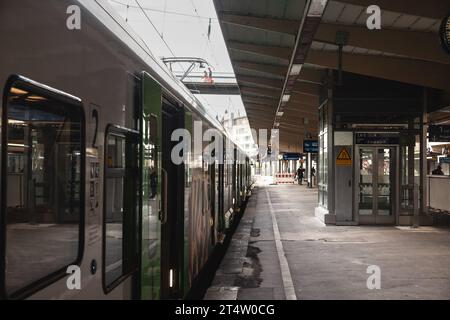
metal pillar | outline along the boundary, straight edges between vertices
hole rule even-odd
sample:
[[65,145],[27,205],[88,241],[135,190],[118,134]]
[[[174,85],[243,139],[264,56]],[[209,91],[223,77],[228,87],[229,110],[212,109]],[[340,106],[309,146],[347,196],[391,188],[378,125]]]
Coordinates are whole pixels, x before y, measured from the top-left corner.
[[312,188],[312,157],[311,153],[307,153],[307,184],[308,188]]
[[415,183],[414,185],[413,194],[413,199],[414,213],[414,217],[413,228],[418,228],[419,226],[419,185]]

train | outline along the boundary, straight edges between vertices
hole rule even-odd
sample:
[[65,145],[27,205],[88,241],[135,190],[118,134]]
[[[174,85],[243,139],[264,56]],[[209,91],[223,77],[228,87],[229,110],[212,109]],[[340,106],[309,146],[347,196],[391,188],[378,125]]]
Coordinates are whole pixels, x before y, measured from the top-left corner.
[[[225,131],[220,123],[151,51],[149,47],[110,6],[106,0],[16,0],[0,2],[0,91],[1,101],[0,220],[0,299],[135,299],[150,300],[186,298],[200,280],[200,275],[214,252],[230,235],[230,229],[249,195],[252,182],[250,159]],[[197,125],[204,132],[211,128],[219,131],[225,143],[220,161],[207,162],[203,151],[193,147],[182,157],[187,160],[175,165],[170,155],[179,141],[173,141],[172,133],[178,129],[193,131]],[[205,147],[212,141],[199,141]]]

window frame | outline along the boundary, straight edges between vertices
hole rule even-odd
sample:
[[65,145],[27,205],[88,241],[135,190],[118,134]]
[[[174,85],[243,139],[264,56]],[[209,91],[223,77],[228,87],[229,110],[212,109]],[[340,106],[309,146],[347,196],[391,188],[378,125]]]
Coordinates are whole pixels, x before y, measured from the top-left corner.
[[[117,287],[136,272],[139,270],[139,256],[135,266],[126,272],[122,272],[122,275],[109,284],[106,283],[106,211],[107,195],[106,193],[107,185],[106,181],[108,177],[107,172],[108,139],[111,134],[119,136],[124,136],[126,137],[133,136],[137,147],[137,158],[138,156],[137,166],[138,174],[142,175],[139,168],[140,164],[140,156],[139,147],[140,135],[139,131],[112,124],[108,124],[106,128],[104,142],[105,140],[104,155],[103,202],[102,237],[102,287],[105,294],[109,294]],[[139,208],[141,205],[141,196],[136,199],[135,205],[138,210],[136,213],[136,221],[139,227],[141,222],[139,215],[140,215]],[[137,250],[140,251],[139,244],[142,238],[138,235],[138,245]],[[141,183],[139,183],[139,188],[138,192],[141,193],[142,187]],[[136,230],[138,234],[140,230]],[[114,170],[118,169],[109,169]]]
[[[76,265],[80,267],[83,259],[85,240],[85,215],[86,151],[86,121],[83,103],[81,99],[77,97],[43,84],[19,75],[11,75],[8,79],[4,88],[2,100],[1,113],[1,165],[0,172],[1,180],[0,209],[0,226],[1,230],[0,251],[0,297],[6,299],[24,299],[36,293],[67,276],[67,268],[72,265]],[[7,172],[8,114],[8,100],[12,87],[19,83],[34,93],[52,99],[79,109],[80,117],[80,127],[81,131],[80,152],[80,211],[78,237],[78,246],[77,257],[75,261],[41,278],[10,294],[7,292],[6,285],[6,234],[7,226],[6,222],[7,204],[3,199],[7,199]]]

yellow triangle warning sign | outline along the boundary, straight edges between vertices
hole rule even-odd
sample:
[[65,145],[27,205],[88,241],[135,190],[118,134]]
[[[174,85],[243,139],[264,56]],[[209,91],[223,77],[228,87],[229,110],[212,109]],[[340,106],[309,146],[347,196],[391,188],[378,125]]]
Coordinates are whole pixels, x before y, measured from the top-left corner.
[[345,165],[347,166],[352,165],[352,160],[349,152],[346,147],[342,148],[338,155],[336,159],[336,165]]

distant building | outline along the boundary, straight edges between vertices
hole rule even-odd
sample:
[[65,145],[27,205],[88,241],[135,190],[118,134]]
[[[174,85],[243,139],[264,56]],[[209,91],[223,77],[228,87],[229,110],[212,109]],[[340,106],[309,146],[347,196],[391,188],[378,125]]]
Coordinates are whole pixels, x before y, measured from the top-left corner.
[[241,116],[238,112],[237,116],[233,113],[226,112],[221,122],[225,129],[228,133],[235,141],[248,155],[252,156],[256,156],[258,152],[258,147],[255,143],[253,138],[249,124],[248,118],[245,116]]

